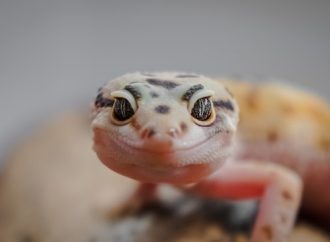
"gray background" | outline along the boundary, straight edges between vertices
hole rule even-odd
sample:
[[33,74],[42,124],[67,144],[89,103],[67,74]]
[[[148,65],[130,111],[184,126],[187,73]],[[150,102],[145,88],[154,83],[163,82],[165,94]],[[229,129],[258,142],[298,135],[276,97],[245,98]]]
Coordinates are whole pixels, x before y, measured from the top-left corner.
[[20,139],[25,138],[45,121],[53,118],[65,111],[77,108],[84,109],[95,94],[97,88],[109,79],[126,72],[140,70],[180,70],[197,72],[213,76],[225,74],[240,73],[244,75],[271,76],[289,80],[328,97],[330,89],[330,0],[283,0],[269,1],[265,0],[195,1],[72,1],[0,0],[0,108],[1,112],[0,129],[0,158]]

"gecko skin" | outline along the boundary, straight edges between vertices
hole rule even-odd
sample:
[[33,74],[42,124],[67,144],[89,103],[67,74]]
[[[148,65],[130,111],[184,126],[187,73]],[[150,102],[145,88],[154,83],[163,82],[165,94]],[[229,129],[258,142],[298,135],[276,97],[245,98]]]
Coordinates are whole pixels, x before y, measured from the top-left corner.
[[92,110],[93,118],[92,125],[94,133],[94,148],[100,160],[109,168],[119,173],[147,184],[168,183],[206,197],[234,199],[242,199],[255,198],[261,200],[250,242],[284,242],[292,229],[301,200],[304,210],[325,221],[330,221],[330,107],[319,99],[308,94],[275,84],[256,85],[226,80],[214,80],[201,75],[170,72],[159,73],[139,73],[127,74],[111,81],[100,89]]

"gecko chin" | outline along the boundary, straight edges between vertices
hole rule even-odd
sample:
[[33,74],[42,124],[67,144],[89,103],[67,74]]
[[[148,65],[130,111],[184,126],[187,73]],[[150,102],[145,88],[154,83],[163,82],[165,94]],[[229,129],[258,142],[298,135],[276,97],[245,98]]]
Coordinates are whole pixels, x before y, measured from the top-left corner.
[[[196,182],[208,176],[219,168],[225,161],[231,153],[231,137],[220,137],[221,134],[217,134],[203,142],[184,149],[171,150],[167,152],[153,152],[152,150],[140,149],[130,146],[123,142],[111,138],[107,132],[101,129],[94,129],[94,148],[100,160],[109,168],[116,172],[139,181],[155,183],[187,184]],[[218,142],[222,140],[225,142]]]

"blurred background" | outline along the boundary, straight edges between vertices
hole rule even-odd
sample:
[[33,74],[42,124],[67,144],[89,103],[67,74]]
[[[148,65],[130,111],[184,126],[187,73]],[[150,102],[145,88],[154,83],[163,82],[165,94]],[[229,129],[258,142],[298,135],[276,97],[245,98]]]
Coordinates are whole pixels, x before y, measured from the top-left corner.
[[40,124],[70,110],[88,110],[88,104],[94,97],[98,87],[110,79],[127,72],[138,71],[176,70],[201,73],[212,76],[239,74],[244,76],[271,77],[282,79],[311,90],[329,99],[330,85],[330,0],[280,0],[274,1],[254,0],[202,1],[188,0],[166,1],[87,1],[0,0],[0,108],[1,112],[0,131],[0,157],[1,161],[17,141],[32,133]]

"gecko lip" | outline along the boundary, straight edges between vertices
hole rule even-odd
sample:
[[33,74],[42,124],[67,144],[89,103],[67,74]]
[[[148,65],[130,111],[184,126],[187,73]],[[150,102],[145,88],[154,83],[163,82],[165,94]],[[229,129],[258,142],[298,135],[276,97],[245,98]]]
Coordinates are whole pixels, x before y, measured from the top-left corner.
[[135,146],[126,142],[119,138],[115,139],[113,139],[114,142],[123,147],[123,146],[130,149],[140,152],[144,152],[152,154],[157,154],[164,155],[169,154],[167,155],[174,154],[179,152],[183,152],[196,149],[198,147],[204,146],[205,145],[209,142],[213,142],[213,138],[214,140],[218,134],[215,134],[210,136],[199,142],[197,142],[189,146],[185,147],[174,148],[175,144],[173,146],[173,140],[169,140],[166,142],[159,142],[159,146],[165,145],[161,148],[158,147],[154,149],[148,148],[151,146],[147,144],[144,144],[140,146]]

